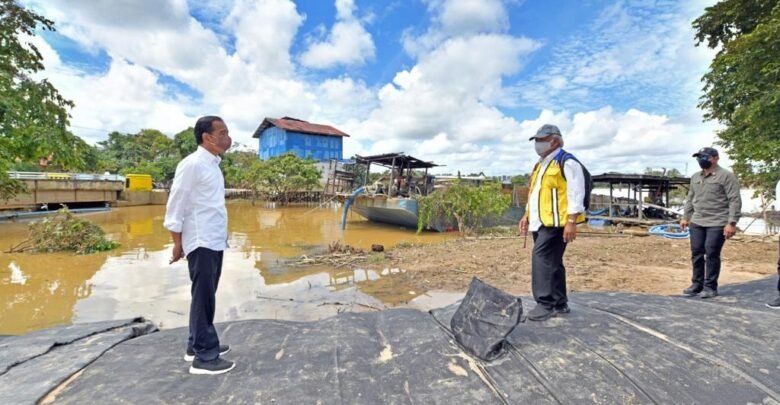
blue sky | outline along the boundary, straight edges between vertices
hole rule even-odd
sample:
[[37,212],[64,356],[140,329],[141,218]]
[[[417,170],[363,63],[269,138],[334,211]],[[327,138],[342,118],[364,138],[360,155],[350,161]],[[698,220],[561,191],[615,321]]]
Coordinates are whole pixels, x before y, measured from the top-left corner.
[[641,171],[648,167],[674,167],[683,170],[691,152],[714,141],[715,123],[702,123],[702,113],[696,107],[701,85],[699,81],[714,54],[710,49],[695,47],[690,23],[713,1],[630,0],[616,1],[586,0],[301,0],[25,0],[26,4],[56,22],[57,33],[44,32],[34,40],[46,56],[46,76],[77,104],[72,113],[73,131],[93,143],[115,130],[133,132],[143,128],[157,128],[171,135],[192,124],[199,115],[218,114],[225,118],[236,141],[256,148],[251,134],[264,117],[292,116],[335,126],[352,135],[345,143],[345,155],[402,151],[448,165],[446,170],[481,171],[489,174],[524,173],[536,158],[527,138],[547,121],[561,126],[567,148],[579,156],[592,171]]

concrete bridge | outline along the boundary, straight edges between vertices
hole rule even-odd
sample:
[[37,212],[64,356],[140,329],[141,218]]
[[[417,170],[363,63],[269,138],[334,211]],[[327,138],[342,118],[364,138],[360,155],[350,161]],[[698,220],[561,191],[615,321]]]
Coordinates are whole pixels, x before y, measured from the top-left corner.
[[9,209],[27,208],[49,204],[99,203],[103,202],[112,204],[121,199],[121,195],[125,187],[125,176],[115,175],[77,174],[61,173],[8,172],[11,178],[21,181],[27,187],[27,193],[20,194],[7,201],[0,200],[0,210]]

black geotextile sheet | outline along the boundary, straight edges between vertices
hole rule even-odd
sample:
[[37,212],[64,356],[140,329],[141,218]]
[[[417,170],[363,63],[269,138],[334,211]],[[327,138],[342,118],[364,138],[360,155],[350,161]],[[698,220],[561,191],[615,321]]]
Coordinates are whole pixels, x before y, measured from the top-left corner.
[[0,340],[0,404],[18,404],[35,403],[58,385],[119,343],[156,330],[155,326],[141,318],[136,319],[80,324],[52,328],[20,336],[8,336]]
[[519,324],[523,313],[523,308],[521,299],[484,283],[476,277],[471,282],[468,290],[451,319],[449,325],[455,339],[466,352],[482,360],[491,361],[498,359],[508,353],[508,343],[507,338]]
[[[534,404],[633,403],[767,404],[780,402],[780,312],[749,304],[733,295],[736,288],[723,287],[722,296],[710,301],[634,294],[579,293],[571,296],[572,313],[543,322],[522,322],[508,337],[508,354],[493,362],[482,362],[459,348],[449,328],[456,305],[426,313],[409,309],[397,309],[374,313],[348,313],[316,322],[256,320],[219,324],[221,341],[234,347],[226,358],[237,361],[237,368],[221,376],[192,376],[187,373],[189,364],[182,360],[186,328],[173,329],[135,338],[110,349],[60,390],[54,403],[201,403],[348,404],[525,403]],[[773,297],[772,284],[768,281],[739,286],[741,293],[762,294],[765,300]]]

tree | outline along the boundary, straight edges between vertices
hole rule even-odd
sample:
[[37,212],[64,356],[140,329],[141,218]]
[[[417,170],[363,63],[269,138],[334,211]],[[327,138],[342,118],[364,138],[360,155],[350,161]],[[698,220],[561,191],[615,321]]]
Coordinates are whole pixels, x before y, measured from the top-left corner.
[[247,189],[252,188],[250,176],[253,166],[260,162],[259,158],[256,152],[252,151],[234,151],[225,154],[221,164],[225,178],[226,186],[232,188],[240,188]]
[[198,145],[194,136],[194,127],[190,127],[182,131],[181,131],[174,136],[174,146],[179,155],[180,158],[183,158],[194,152],[197,148]]
[[278,198],[283,205],[288,205],[290,193],[296,191],[308,191],[320,186],[321,172],[316,168],[314,160],[298,158],[292,151],[282,155],[276,156],[264,161],[257,160],[252,166],[249,176],[249,181],[256,194],[263,192],[270,193],[272,197]]
[[530,178],[530,174],[522,174],[520,175],[516,175],[511,178],[511,182],[513,185],[526,186],[529,184]]
[[461,237],[480,228],[484,219],[492,215],[500,215],[510,206],[512,196],[502,193],[500,182],[486,182],[479,186],[471,186],[460,180],[456,179],[451,186],[443,190],[437,191],[427,196],[418,199],[418,233],[428,226],[432,226],[438,221],[455,218]]
[[53,22],[23,7],[13,0],[0,0],[0,199],[6,200],[25,189],[20,183],[10,179],[6,172],[12,163],[35,161],[40,158],[51,158],[54,164],[67,168],[81,165],[79,152],[84,152],[80,145],[73,145],[75,137],[66,130],[69,116],[68,111],[74,104],[61,96],[57,89],[46,79],[36,80],[35,74],[44,69],[42,54],[28,39],[35,35],[37,29],[54,31]]
[[126,174],[131,173],[150,174],[155,182],[162,183],[167,183],[171,181],[175,173],[176,165],[181,158],[178,152],[174,141],[158,130],[150,129],[144,129],[135,134],[124,134],[117,132],[110,133],[107,139],[98,143],[98,169],[117,173]]
[[705,119],[718,121],[726,127],[718,133],[720,145],[724,147],[734,163],[733,168],[743,184],[754,187],[766,198],[770,198],[774,185],[780,178],[780,87],[780,0],[724,0],[705,9],[705,13],[693,22],[697,44],[705,43],[711,48],[719,50],[703,78],[704,92],[699,106],[705,110]]

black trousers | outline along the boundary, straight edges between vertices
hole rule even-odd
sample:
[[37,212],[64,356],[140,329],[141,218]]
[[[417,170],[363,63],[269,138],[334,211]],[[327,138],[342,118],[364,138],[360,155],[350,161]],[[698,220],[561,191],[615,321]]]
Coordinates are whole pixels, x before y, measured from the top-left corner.
[[693,272],[692,281],[693,285],[700,287],[706,287],[717,291],[718,285],[718,279],[721,267],[721,252],[726,239],[723,234],[724,226],[710,227],[704,227],[694,224],[689,224]]
[[532,258],[532,290],[535,301],[539,304],[549,308],[567,303],[566,275],[563,260],[566,244],[563,239],[564,228],[546,227],[542,226],[537,232],[532,232],[534,243]]
[[200,247],[187,255],[191,284],[191,293],[192,297],[189,320],[189,329],[188,348],[193,350],[197,359],[201,361],[210,361],[216,359],[219,355],[219,339],[213,323],[215,314],[216,292],[221,273],[223,258],[223,252]]

